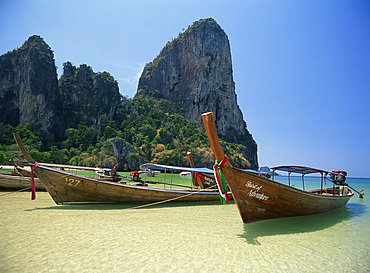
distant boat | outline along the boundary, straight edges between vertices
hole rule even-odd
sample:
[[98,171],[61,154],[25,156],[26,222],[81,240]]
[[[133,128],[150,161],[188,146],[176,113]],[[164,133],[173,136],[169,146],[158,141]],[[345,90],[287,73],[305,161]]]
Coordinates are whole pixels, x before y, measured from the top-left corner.
[[192,177],[192,172],[181,172],[179,175],[182,177]]
[[[302,190],[274,181],[262,176],[233,167],[227,159],[222,149],[217,134],[213,114],[213,112],[202,114],[203,121],[210,144],[217,161],[221,165],[219,168],[224,176],[233,196],[243,222],[246,223],[275,218],[290,217],[316,214],[330,211],[343,206],[347,203],[354,194],[349,188],[353,189],[344,182],[345,178],[341,173],[335,173],[307,167],[295,166],[283,166],[272,168],[275,171],[281,170],[289,173],[297,173],[301,174],[303,179],[305,174],[316,173],[321,174],[321,185],[320,189],[314,190]],[[333,188],[324,188],[323,183],[324,177],[333,184]]]
[[[34,172],[39,178],[57,205],[58,204],[91,203],[146,203],[166,201],[170,200],[173,202],[194,202],[215,201],[220,200],[218,190],[214,189],[202,189],[191,187],[184,187],[188,189],[179,189],[171,187],[181,185],[173,185],[152,181],[143,181],[135,174],[136,184],[129,184],[111,181],[105,181],[71,173],[58,169],[46,166],[45,164],[35,162],[26,150],[18,134],[14,134],[15,138],[20,149],[29,164],[34,167]],[[149,187],[148,184],[160,184],[162,187]],[[195,173],[198,170],[189,168]]]
[[[0,173],[0,190],[11,191],[16,191],[27,190],[31,189],[31,185],[30,168],[25,167],[17,165],[13,160],[13,166],[1,166],[0,169],[7,170],[9,171],[4,173]],[[35,177],[34,184],[36,189],[40,191],[45,191],[45,188],[39,179]]]
[[[205,188],[213,186],[216,186],[216,181],[215,181],[213,173],[209,173],[203,172],[199,174],[197,173],[191,173],[192,178],[194,183],[201,188]],[[191,168],[195,168],[195,166],[191,152],[187,152],[187,155],[189,162]],[[211,170],[210,170],[211,172],[213,171]]]
[[12,157],[12,161],[15,168],[18,172],[21,175],[25,177],[31,177],[31,169],[28,165],[27,167],[21,166],[16,163],[15,162],[13,158]]
[[[163,172],[177,172],[182,177],[192,177],[194,185],[201,189],[216,188],[215,181],[213,175],[213,170],[206,168],[200,168],[190,167],[192,168],[175,166],[174,166],[150,163],[144,163],[140,167],[144,173],[149,171],[152,172],[156,170],[159,170]],[[195,166],[192,163],[191,166]],[[197,179],[197,183],[196,180],[194,180]]]
[[97,176],[98,174],[99,180],[101,180],[117,182],[121,181],[122,178],[121,177],[117,172],[115,168],[109,169],[111,168],[101,168],[96,171]]
[[[15,173],[9,174],[11,173],[7,174],[0,173],[0,190],[12,190],[10,191],[17,190],[24,190],[31,189],[31,177],[26,177],[19,174],[13,174]],[[35,188],[40,191],[45,191],[45,187],[44,186],[38,178],[34,178]]]

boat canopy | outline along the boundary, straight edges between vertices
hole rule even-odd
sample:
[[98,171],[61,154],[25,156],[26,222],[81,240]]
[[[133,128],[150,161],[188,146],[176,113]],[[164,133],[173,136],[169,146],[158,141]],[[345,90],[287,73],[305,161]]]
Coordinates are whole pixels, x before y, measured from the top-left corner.
[[[149,163],[145,163],[140,166],[140,169],[143,170],[151,169],[152,170],[160,170],[162,171],[167,170],[183,172],[187,172],[204,173],[214,174],[214,170],[208,168],[202,167],[204,168],[199,168],[181,167],[177,166],[165,165]],[[259,172],[254,170],[248,169],[244,169],[244,171],[252,172],[258,174],[259,174]]]
[[214,171],[210,169],[206,168],[196,168],[184,167],[165,165],[149,163],[145,163],[140,166],[140,169],[144,170],[148,169],[157,170],[167,170],[183,172],[189,172],[204,173],[208,173],[213,174]]
[[273,173],[273,177],[276,170],[277,171],[284,171],[288,173],[288,177],[290,177],[291,173],[297,173],[302,175],[302,179],[307,174],[312,174],[319,173],[323,179],[323,176],[324,178],[329,180],[335,184],[340,185],[344,183],[346,179],[346,175],[344,174],[348,174],[344,171],[326,171],[319,169],[309,167],[299,166],[278,166],[276,167],[272,167]]
[[314,168],[302,166],[277,166],[270,168],[274,171],[285,171],[289,173],[298,173],[303,175],[316,173],[325,174],[325,175],[332,172],[330,172]]

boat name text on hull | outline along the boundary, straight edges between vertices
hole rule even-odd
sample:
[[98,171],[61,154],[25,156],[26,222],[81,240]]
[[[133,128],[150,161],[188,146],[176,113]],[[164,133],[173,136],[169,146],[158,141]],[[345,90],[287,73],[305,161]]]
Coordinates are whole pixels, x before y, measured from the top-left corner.
[[248,194],[251,198],[252,197],[265,201],[269,199],[269,196],[268,196],[263,193],[259,193],[259,190],[261,190],[263,186],[260,186],[256,184],[251,183],[253,182],[248,181],[245,185],[247,188],[251,188],[251,189]]

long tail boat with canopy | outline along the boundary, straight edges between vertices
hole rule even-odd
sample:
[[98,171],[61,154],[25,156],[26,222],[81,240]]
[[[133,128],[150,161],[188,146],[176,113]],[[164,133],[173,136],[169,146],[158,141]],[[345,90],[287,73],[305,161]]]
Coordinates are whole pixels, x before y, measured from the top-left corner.
[[[68,172],[62,169],[48,166],[42,163],[37,163],[29,154],[26,150],[18,134],[13,135],[19,147],[25,158],[31,167],[32,171],[41,181],[57,205],[58,204],[95,203],[146,203],[167,201],[176,202],[193,202],[216,201],[220,200],[219,193],[215,187],[205,188],[202,189],[191,185],[187,186],[173,184],[169,178],[167,182],[161,182],[139,179],[135,175],[135,181],[121,182],[123,181],[110,181],[88,177]],[[212,172],[212,170],[203,168],[185,168],[180,167],[171,169],[175,171],[183,170],[196,173]],[[35,199],[35,191],[33,191],[32,199]],[[151,168],[155,168],[154,164]]]
[[[206,188],[210,187],[215,186],[215,180],[213,174],[204,172],[202,173],[190,172],[194,185],[198,186],[201,188]],[[189,162],[191,168],[196,168],[194,162],[191,152],[187,152],[187,155]]]
[[[231,191],[243,222],[246,223],[269,219],[287,217],[310,215],[327,212],[343,206],[347,203],[354,194],[353,191],[357,191],[345,183],[345,177],[343,172],[334,171],[330,172],[312,168],[299,166],[282,166],[271,168],[273,171],[273,176],[278,171],[287,171],[289,179],[291,173],[297,173],[302,175],[303,186],[303,190],[267,178],[262,176],[233,167],[225,155],[221,147],[217,134],[213,113],[209,112],[202,115],[203,121],[210,144],[217,161],[219,163],[216,168],[221,171]],[[316,190],[304,190],[304,176],[312,173],[320,174],[321,180],[321,187]],[[330,181],[334,187],[325,189],[323,185],[324,179]]]

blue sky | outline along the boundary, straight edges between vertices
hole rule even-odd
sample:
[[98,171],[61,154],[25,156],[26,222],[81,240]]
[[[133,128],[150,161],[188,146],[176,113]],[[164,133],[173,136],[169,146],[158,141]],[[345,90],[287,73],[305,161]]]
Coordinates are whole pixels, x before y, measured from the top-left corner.
[[33,34],[41,35],[54,52],[59,78],[62,72],[63,63],[70,60],[74,65],[87,64],[95,71],[107,71],[118,81],[121,94],[133,97],[136,91],[138,79],[145,64],[153,60],[164,46],[195,21],[210,17],[216,20],[229,37],[238,102],[249,130],[258,144],[259,164],[271,166],[290,164],[305,165],[327,170],[336,169],[346,169],[351,177],[370,177],[370,109],[370,1],[342,0],[331,0],[211,1],[137,0],[128,1],[108,0],[102,1],[0,0],[0,55],[18,48]]

